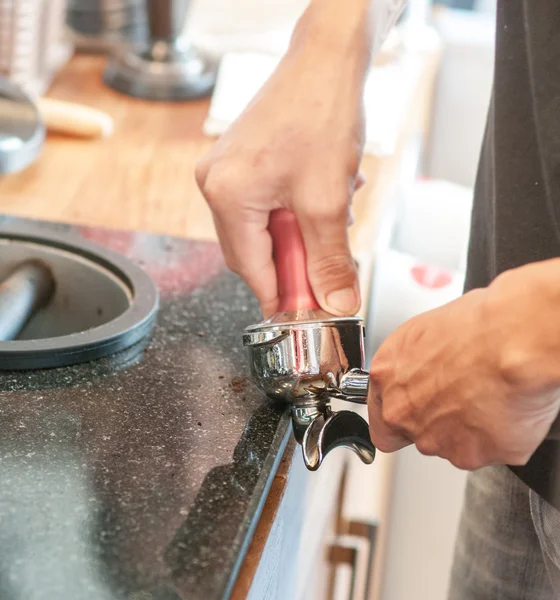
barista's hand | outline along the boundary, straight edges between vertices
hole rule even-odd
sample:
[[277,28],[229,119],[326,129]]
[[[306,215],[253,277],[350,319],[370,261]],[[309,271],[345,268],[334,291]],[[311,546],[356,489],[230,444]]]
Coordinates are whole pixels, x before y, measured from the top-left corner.
[[350,216],[350,201],[355,190],[363,181],[358,172],[361,157],[364,126],[362,110],[362,75],[343,52],[335,48],[330,52],[322,46],[293,47],[283,59],[276,71],[244,112],[200,162],[196,170],[197,181],[212,210],[217,232],[229,267],[243,277],[259,299],[263,313],[267,316],[275,311],[278,300],[275,268],[272,257],[271,239],[267,229],[270,211],[284,207],[294,212],[302,232],[307,252],[309,280],[319,304],[334,315],[353,314],[358,310],[360,302],[356,270],[349,250],[347,230]]
[[559,375],[560,341],[556,332],[559,301],[558,284],[558,260],[553,268],[555,281],[550,286],[551,260],[507,272],[498,278],[489,288],[476,290],[444,306],[411,319],[386,339],[372,360],[369,405],[370,429],[373,443],[382,451],[391,452],[412,443],[424,454],[446,458],[459,468],[471,470],[493,464],[524,465],[547,434],[559,410]]

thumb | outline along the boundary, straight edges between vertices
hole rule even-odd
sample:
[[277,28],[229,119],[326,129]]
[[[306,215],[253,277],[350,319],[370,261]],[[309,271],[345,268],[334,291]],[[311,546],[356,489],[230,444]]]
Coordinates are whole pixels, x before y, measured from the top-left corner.
[[[324,310],[335,315],[343,316],[356,314],[360,307],[360,293],[356,267],[350,251],[347,227],[349,219],[349,206],[346,201],[340,207],[340,201],[331,203],[324,201],[321,207],[317,204],[308,210],[295,213],[302,233],[307,255],[308,277],[317,301]],[[327,196],[315,195],[319,199]]]

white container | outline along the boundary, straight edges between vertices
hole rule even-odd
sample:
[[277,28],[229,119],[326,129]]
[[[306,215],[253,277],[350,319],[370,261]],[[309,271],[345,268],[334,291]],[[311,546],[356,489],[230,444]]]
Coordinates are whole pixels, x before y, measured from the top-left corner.
[[455,271],[465,271],[470,229],[473,193],[471,189],[445,181],[433,180],[421,180],[413,184],[404,194],[402,199],[391,246],[395,249],[437,266]]
[[369,330],[372,336],[367,340],[375,351],[387,336],[407,320],[423,312],[439,307],[461,296],[464,282],[464,273],[436,267],[407,254],[395,250],[389,249],[379,255],[376,260],[373,283]]

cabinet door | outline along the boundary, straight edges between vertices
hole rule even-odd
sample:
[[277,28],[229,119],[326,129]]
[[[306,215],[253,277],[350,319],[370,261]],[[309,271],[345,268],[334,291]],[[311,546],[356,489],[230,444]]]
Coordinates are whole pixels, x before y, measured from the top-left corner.
[[294,452],[283,496],[266,542],[247,597],[250,600],[325,600],[329,594],[331,566],[329,559],[329,550],[336,535],[336,515],[338,506],[339,490],[346,451],[337,449],[329,455],[318,471],[310,473],[304,466],[299,445]]

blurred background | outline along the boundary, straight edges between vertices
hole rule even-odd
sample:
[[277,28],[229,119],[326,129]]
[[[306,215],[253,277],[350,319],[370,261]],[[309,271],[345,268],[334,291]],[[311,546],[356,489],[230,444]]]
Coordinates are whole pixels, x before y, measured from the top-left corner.
[[[464,280],[473,188],[492,85],[496,3],[490,0],[409,0],[408,8],[396,24],[371,69],[366,88],[367,136],[364,167],[369,183],[356,201],[357,219],[372,219],[352,241],[356,256],[363,265],[368,334],[366,343],[370,357],[390,332],[408,318],[460,296]],[[126,110],[148,111],[150,105],[124,104],[126,98],[193,101],[193,111],[204,116],[188,130],[201,146],[219,136],[237,116],[273,70],[288,43],[294,24],[308,2],[301,0],[195,0],[191,3],[131,0],[0,0],[0,76],[16,85],[36,105],[49,133],[39,159],[42,177],[47,178],[65,144],[60,134],[94,140],[100,137],[126,138]],[[466,476],[441,459],[423,457],[412,447],[390,457],[381,456],[374,470],[352,461],[346,472],[345,514],[377,528],[375,555],[368,577],[367,600],[444,600]],[[0,194],[12,199],[11,210],[16,212],[20,196],[39,171],[27,171],[20,179],[0,178]],[[90,222],[109,212],[76,204],[69,217]],[[65,220],[67,215],[34,199],[35,213],[39,217]],[[174,220],[172,234],[190,236],[188,213]],[[152,211],[138,211],[136,226],[147,229],[156,204]],[[165,78],[155,79],[150,64],[164,64]],[[188,41],[165,48],[155,43],[162,38]],[[423,97],[421,118],[415,113],[419,97]],[[212,228],[210,217],[201,211],[203,223]],[[337,590],[343,590],[345,574],[341,571]],[[375,211],[364,199],[375,197]],[[346,592],[334,592],[333,598],[346,598]],[[87,186],[74,185],[84,195]],[[41,188],[35,178],[33,190]],[[97,88],[88,82],[95,77]]]

